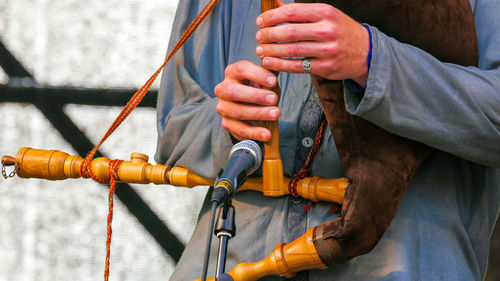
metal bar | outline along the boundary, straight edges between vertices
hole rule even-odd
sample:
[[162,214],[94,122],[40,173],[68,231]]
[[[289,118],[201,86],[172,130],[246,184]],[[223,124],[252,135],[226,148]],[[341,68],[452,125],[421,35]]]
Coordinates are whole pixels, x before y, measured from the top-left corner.
[[[128,102],[135,92],[133,89],[107,89],[85,88],[59,87],[21,87],[5,85],[0,85],[0,102],[29,103],[35,104],[48,99],[57,101],[58,103],[67,104],[93,105],[100,106],[123,106]],[[146,95],[138,107],[144,107],[155,108],[157,99],[158,91],[149,91]]]
[[0,39],[0,65],[6,74],[10,77],[32,77],[32,76],[26,69],[15,57],[7,48]]

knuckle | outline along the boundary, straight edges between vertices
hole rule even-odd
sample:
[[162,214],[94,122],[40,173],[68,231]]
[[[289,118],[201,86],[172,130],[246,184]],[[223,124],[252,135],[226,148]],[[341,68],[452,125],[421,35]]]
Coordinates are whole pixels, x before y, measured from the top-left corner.
[[326,4],[322,4],[321,7],[322,5],[321,9],[318,10],[321,11],[321,15],[325,18],[331,18],[335,17],[337,11],[333,6]]
[[261,30],[262,38],[263,42],[273,42],[275,40],[274,37],[274,33],[272,29],[273,28],[266,28]]
[[236,68],[236,72],[239,74],[241,74],[245,72],[245,70],[248,66],[248,62],[246,61],[242,61],[238,63],[237,62]]
[[282,71],[282,65],[281,61],[274,59],[269,61],[269,67],[274,70],[281,71]]
[[277,68],[281,70],[280,71],[286,72],[287,70],[287,68],[288,64],[286,60],[282,60],[284,61],[279,61],[275,64],[277,64]]
[[233,64],[231,64],[227,66],[224,73],[225,77],[232,77],[232,73],[233,74],[235,69],[235,65]]
[[297,32],[297,27],[293,25],[287,25],[285,26],[283,34],[287,37],[283,39],[285,40],[288,39],[295,37],[294,36]]
[[244,116],[244,114],[241,109],[237,109],[232,111],[233,118],[237,120],[242,120],[242,119]]
[[225,92],[227,97],[227,99],[232,101],[237,100],[238,97],[237,92],[234,88],[235,87],[228,87]]
[[222,103],[218,102],[216,106],[216,111],[218,114],[222,116],[223,112],[223,105],[220,104]]
[[318,31],[318,35],[323,38],[335,38],[337,34],[337,27],[332,24],[325,24],[325,25],[321,27]]
[[228,121],[226,120],[228,119],[223,118],[221,122],[222,127],[227,130],[230,131],[231,127]]
[[303,48],[299,45],[297,44],[295,44],[288,47],[289,48],[289,52],[291,56],[299,56],[299,55],[301,52]]
[[290,5],[285,14],[287,18],[294,18],[297,14],[297,7],[294,5]]
[[249,137],[252,139],[262,141],[262,136],[261,138],[262,133],[261,135],[260,130],[255,130],[251,132]]
[[332,55],[338,53],[339,49],[337,45],[338,44],[328,43],[326,44],[324,44],[323,48],[322,46],[322,51],[325,55],[326,54]]
[[267,114],[268,113],[262,110],[259,110],[256,114],[253,119],[256,120],[266,120]]
[[214,87],[214,92],[215,96],[220,97],[223,91],[223,82],[222,82],[218,84]]
[[237,135],[238,135],[243,138],[246,138],[248,134],[247,129],[243,127],[239,127],[237,131]]
[[297,64],[296,62],[293,66],[293,70],[297,73],[301,73],[303,69],[302,62],[300,61],[299,60]]
[[324,62],[323,67],[324,71],[327,72],[334,72],[336,71],[338,66],[337,65],[334,60],[328,60]]

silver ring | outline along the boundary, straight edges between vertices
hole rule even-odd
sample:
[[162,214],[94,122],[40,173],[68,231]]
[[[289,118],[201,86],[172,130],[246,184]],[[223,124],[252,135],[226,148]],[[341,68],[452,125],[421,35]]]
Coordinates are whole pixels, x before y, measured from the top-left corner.
[[302,61],[302,73],[307,74],[311,73],[311,61],[307,58],[303,58]]

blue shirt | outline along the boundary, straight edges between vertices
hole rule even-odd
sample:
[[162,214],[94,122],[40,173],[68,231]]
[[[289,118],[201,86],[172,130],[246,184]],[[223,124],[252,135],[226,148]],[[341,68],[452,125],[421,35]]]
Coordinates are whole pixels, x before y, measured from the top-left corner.
[[[373,53],[367,85],[363,96],[352,93],[345,87],[346,106],[349,112],[366,119],[391,132],[426,144],[437,149],[419,168],[391,225],[372,252],[326,270],[309,271],[306,275],[311,280],[480,280],[485,275],[490,235],[497,216],[500,202],[500,19],[500,0],[470,0],[475,17],[479,48],[479,67],[466,67],[440,62],[424,51],[390,38],[372,26]],[[260,0],[223,0],[164,71],[158,101],[158,135],[157,162],[186,167],[200,175],[214,178],[218,170],[225,166],[232,143],[228,133],[220,125],[221,120],[215,110],[217,102],[213,92],[214,87],[224,79],[224,70],[227,65],[240,60],[249,60],[259,64],[255,51],[256,18],[260,12]],[[331,204],[317,203],[306,213],[302,207],[309,202],[288,197],[272,198],[253,191],[244,191],[235,195],[237,236],[229,241],[227,270],[240,263],[261,260],[271,253],[277,244],[290,242],[310,228],[340,215],[330,211]],[[314,124],[319,111],[313,110],[315,92],[309,76],[281,73],[279,79],[281,87],[280,149],[286,177],[293,175],[306,148],[302,144],[302,138],[310,133],[304,124]],[[193,280],[200,277],[208,216],[204,207],[200,214],[200,220],[171,280]],[[344,176],[330,131],[326,129],[321,146],[312,164],[312,174],[330,178]],[[170,49],[183,31],[208,0],[180,0],[172,33]],[[215,257],[217,245],[214,241],[212,251]],[[282,280],[278,277],[269,277],[264,280]]]

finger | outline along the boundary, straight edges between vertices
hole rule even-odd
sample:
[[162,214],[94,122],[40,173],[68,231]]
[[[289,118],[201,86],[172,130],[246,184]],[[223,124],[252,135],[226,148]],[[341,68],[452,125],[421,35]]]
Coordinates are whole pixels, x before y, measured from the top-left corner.
[[228,130],[229,132],[236,140],[241,141],[247,139],[243,136],[237,135],[237,134],[232,132]]
[[[263,64],[266,68],[277,71],[281,72],[298,73],[303,73],[302,60],[292,59],[285,59],[273,57],[265,57],[263,60]],[[318,74],[321,71],[318,71],[318,66],[324,65],[319,60],[315,59],[311,59],[311,69],[310,73]]]
[[336,56],[335,55],[338,51],[338,44],[335,42],[295,42],[291,43],[269,44],[264,44],[260,45],[256,48],[256,52],[258,56],[262,58],[265,57],[315,57],[319,58]]
[[249,103],[261,105],[270,105],[268,106],[276,105],[278,101],[278,96],[273,92],[269,90],[265,89],[257,88],[250,86],[243,85],[239,83],[225,80],[225,81],[217,85],[214,90],[215,94],[218,98],[230,101],[239,102]]
[[256,35],[256,40],[260,43],[268,43],[292,41],[319,41],[332,40],[338,36],[338,30],[332,24],[314,23],[303,23],[301,24],[288,24],[264,28],[258,31]]
[[270,121],[274,121],[278,119],[281,113],[278,107],[270,106],[258,106],[247,104],[243,104],[219,99],[216,109],[217,113],[223,117],[238,120],[247,120]]
[[273,87],[277,82],[276,76],[269,71],[251,62],[247,61],[240,61],[226,67],[225,72],[225,77],[228,78],[240,81],[244,81],[249,80],[264,86],[269,87]]
[[250,125],[245,122],[228,118],[222,118],[222,126],[232,134],[239,140],[247,139],[251,139],[266,142],[271,139],[271,132],[267,128],[261,127],[255,127]]
[[260,28],[278,25],[279,24],[289,22],[316,22],[326,18],[333,18],[338,11],[333,6],[326,4],[313,4],[291,3],[293,4],[284,5],[275,9],[270,10],[263,13],[257,18],[256,23]]

